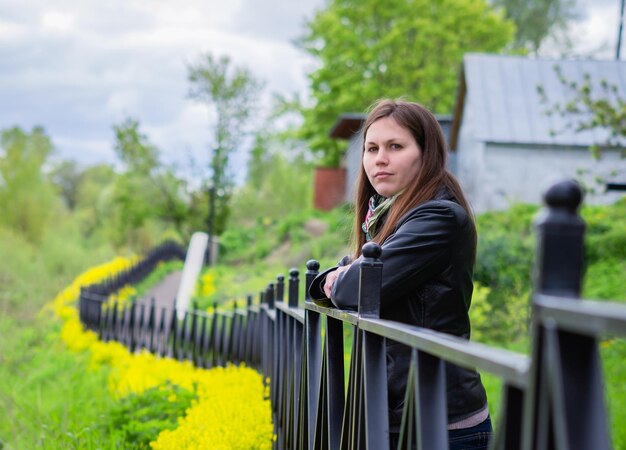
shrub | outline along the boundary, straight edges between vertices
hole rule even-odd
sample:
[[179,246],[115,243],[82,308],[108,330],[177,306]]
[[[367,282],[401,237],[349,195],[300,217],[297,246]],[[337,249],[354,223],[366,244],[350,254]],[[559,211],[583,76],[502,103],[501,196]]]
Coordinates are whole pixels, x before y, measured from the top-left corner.
[[150,442],[155,440],[161,431],[174,429],[177,425],[177,419],[185,414],[186,410],[196,397],[196,393],[175,385],[170,382],[150,388],[140,393],[132,393],[121,399],[111,411],[109,419],[105,424],[106,428],[112,430],[113,434],[122,435],[115,440],[122,440],[128,445],[141,449],[148,449]]

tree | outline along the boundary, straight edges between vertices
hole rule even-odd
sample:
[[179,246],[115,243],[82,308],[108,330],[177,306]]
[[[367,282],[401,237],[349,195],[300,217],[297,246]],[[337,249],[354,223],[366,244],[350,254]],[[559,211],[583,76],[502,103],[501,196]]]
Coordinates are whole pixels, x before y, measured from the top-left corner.
[[57,189],[69,210],[74,210],[76,206],[79,187],[82,181],[82,172],[75,161],[71,160],[62,160],[54,165],[50,173],[50,179]]
[[318,12],[307,25],[306,33],[301,42],[304,49],[319,60],[320,67],[309,75],[313,104],[303,110],[304,123],[301,132],[313,151],[322,158],[322,164],[337,166],[344,147],[327,136],[340,113],[363,111],[377,99],[383,97],[402,97],[419,102],[438,113],[450,113],[455,99],[459,69],[463,54],[470,51],[499,52],[513,39],[514,25],[503,18],[502,12],[494,10],[483,0],[392,0],[385,2],[374,0],[331,0],[326,8]]
[[188,66],[188,79],[191,84],[189,94],[191,98],[205,104],[216,118],[212,127],[214,134],[210,160],[210,181],[209,185],[210,199],[210,210],[207,222],[210,236],[219,235],[223,231],[228,213],[228,207],[232,186],[232,175],[229,171],[229,161],[232,154],[241,144],[248,130],[247,126],[256,104],[262,85],[246,68],[233,66],[227,56],[216,58],[209,54],[205,54],[195,63]]
[[106,236],[110,230],[107,230],[107,224],[112,224],[111,217],[114,215],[110,213],[115,209],[111,204],[115,187],[115,182],[117,175],[111,165],[102,163],[84,168],[79,174],[80,181],[77,187],[76,191],[74,212],[73,216],[83,236],[90,237],[99,232]]
[[578,18],[576,7],[577,0],[491,0],[494,6],[503,8],[508,19],[516,24],[516,32],[514,46],[525,49],[533,54],[537,54],[543,42],[549,37],[554,37],[557,42],[560,40],[558,34],[566,31],[568,23]]
[[140,130],[140,123],[136,120],[129,118],[114,127],[116,139],[115,150],[124,167],[124,172],[115,178],[112,199],[115,206],[116,232],[115,243],[130,242],[140,238],[146,240],[149,245],[150,239],[138,235],[143,227],[155,222],[160,222],[174,227],[179,236],[187,238],[189,234],[187,223],[190,213],[189,203],[187,201],[185,182],[176,176],[171,168],[164,165],[159,158],[159,151]]
[[42,127],[34,127],[30,133],[23,131],[19,126],[2,131],[0,138],[0,222],[24,234],[29,240],[36,242],[41,238],[56,206],[54,189],[48,179],[43,169],[53,149],[52,143]]
[[[600,159],[604,150],[612,149],[619,149],[621,159],[626,158],[626,149],[623,144],[626,139],[626,100],[620,96],[618,87],[604,79],[594,81],[588,73],[583,74],[582,80],[573,80],[564,75],[560,66],[556,63],[553,68],[563,88],[569,95],[569,99],[563,102],[551,101],[543,86],[536,86],[541,101],[546,107],[545,113],[549,116],[558,115],[565,118],[564,129],[572,130],[576,132],[596,129],[605,132],[604,138],[593,143],[588,147],[594,159]],[[607,187],[607,181],[613,179],[623,183],[626,172],[624,164],[617,164],[604,173],[588,168],[579,170],[577,179],[588,193],[604,192]],[[549,131],[555,135],[565,130],[554,129]]]
[[[567,118],[566,128],[577,132],[594,129],[605,129],[608,133],[605,142],[596,142],[590,146],[590,150],[595,158],[600,158],[603,148],[612,148],[621,147],[621,157],[626,158],[626,149],[621,144],[626,137],[626,100],[620,97],[617,86],[609,83],[605,79],[601,79],[595,84],[588,73],[584,73],[582,81],[573,80],[566,77],[563,73],[559,65],[554,65],[554,69],[561,85],[570,92],[570,100],[564,103],[555,102],[551,104],[543,86],[537,86],[538,93],[543,104],[549,106],[546,110],[547,115],[557,114]],[[560,130],[552,130],[555,135]]]

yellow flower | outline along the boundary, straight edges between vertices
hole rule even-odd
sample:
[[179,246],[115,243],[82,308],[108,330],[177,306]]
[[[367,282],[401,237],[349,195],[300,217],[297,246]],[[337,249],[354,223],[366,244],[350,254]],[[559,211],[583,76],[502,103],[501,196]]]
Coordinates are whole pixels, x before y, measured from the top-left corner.
[[210,297],[216,292],[215,277],[214,273],[209,269],[203,274],[199,281],[197,288],[197,295],[201,297]]
[[[78,276],[71,285],[59,293],[49,306],[62,321],[61,340],[73,351],[88,351],[90,356],[90,369],[104,365],[111,367],[108,383],[109,390],[117,399],[132,393],[140,393],[152,387],[164,386],[170,383],[198,393],[198,398],[188,410],[186,416],[179,419],[179,427],[174,430],[163,431],[151,445],[153,449],[185,448],[240,449],[271,450],[274,437],[270,406],[262,376],[255,371],[242,365],[208,370],[196,368],[190,361],[181,362],[168,358],[160,358],[144,350],[138,353],[131,354],[124,345],[117,342],[101,342],[94,332],[84,329],[80,322],[75,304],[80,292],[80,287],[99,282],[130,266],[134,260],[119,258],[109,263],[95,267]],[[111,299],[123,303],[135,293],[133,287],[127,286]],[[204,293],[210,292],[209,286],[214,286],[214,278],[209,274],[203,278]],[[176,401],[176,396],[172,394],[169,401]]]
[[250,368],[229,366],[225,368],[215,368],[208,371],[200,371],[199,382],[199,398],[192,404],[184,418],[180,418],[178,428],[161,432],[156,440],[150,444],[153,450],[176,448],[183,449],[208,448],[215,449],[271,450],[274,438],[269,401],[263,399],[262,392],[264,388],[261,375]]

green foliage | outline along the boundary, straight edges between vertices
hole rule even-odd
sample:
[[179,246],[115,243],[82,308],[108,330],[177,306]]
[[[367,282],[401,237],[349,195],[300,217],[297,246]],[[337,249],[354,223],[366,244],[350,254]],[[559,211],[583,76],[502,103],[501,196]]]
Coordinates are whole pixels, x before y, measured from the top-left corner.
[[307,260],[312,257],[319,259],[331,256],[335,261],[338,256],[347,252],[347,240],[350,233],[350,217],[345,209],[339,208],[329,212],[314,212],[305,210],[295,214],[287,214],[281,218],[277,217],[257,216],[255,223],[230,228],[221,236],[220,247],[224,263],[255,263],[261,258],[270,258],[271,262],[276,262],[290,265]]
[[567,28],[569,22],[578,18],[576,8],[576,0],[490,0],[494,6],[503,8],[508,19],[516,24],[516,32],[514,46],[525,49],[537,55],[542,43],[548,38],[552,38],[556,42],[560,41],[559,37]]
[[249,163],[248,179],[245,185],[233,193],[230,226],[239,226],[249,224],[260,217],[274,219],[280,219],[286,216],[303,213],[311,211],[311,206],[313,179],[313,169],[310,163],[291,146],[287,151],[279,150],[280,143],[259,135]]
[[124,165],[125,171],[115,177],[108,201],[106,218],[112,222],[109,237],[115,245],[132,245],[136,250],[144,251],[156,245],[160,234],[170,227],[176,231],[179,237],[186,239],[192,234],[189,225],[193,208],[186,195],[187,183],[175,175],[172,168],[165,166],[159,159],[159,152],[140,131],[138,120],[128,119],[121,124],[114,127],[116,138],[115,150]]
[[148,142],[147,136],[141,133],[139,129],[140,123],[136,120],[128,117],[122,124],[114,126],[116,140],[115,147],[116,154],[127,170],[143,175],[147,175],[154,171],[159,165],[158,156],[158,149]]
[[7,449],[20,448],[113,448],[124,443],[112,440],[96,426],[112,407],[113,401],[106,390],[108,372],[101,370],[89,370],[86,356],[70,353],[59,342],[57,324],[40,308],[83,269],[112,256],[111,250],[91,243],[92,249],[86,249],[88,244],[72,236],[72,231],[55,224],[57,233],[46,233],[36,247],[17,232],[0,228],[0,283],[0,405],[0,439]]
[[0,423],[0,442],[4,442],[7,449],[38,448],[123,448],[124,442],[110,436],[98,427],[115,404],[107,391],[108,372],[104,370],[89,370],[87,356],[74,354],[62,348],[57,334],[51,333],[52,329],[49,319],[26,323],[19,323],[3,315],[0,319],[0,343],[2,347],[2,363],[0,367],[0,408],[2,412]]
[[58,211],[59,204],[55,200],[54,190],[43,171],[44,166],[53,150],[52,143],[41,127],[35,127],[30,133],[22,131],[18,126],[10,129],[2,131],[0,138],[0,223],[5,225],[25,235],[30,241],[35,242],[40,240],[53,214]]
[[608,409],[610,424],[613,448],[622,450],[626,449],[626,429],[623,425],[626,420],[626,408],[623,407],[626,403],[626,366],[624,362],[626,359],[626,339],[622,338],[620,339],[611,339],[600,344],[603,368],[605,391],[605,397]]
[[114,440],[121,440],[131,447],[138,449],[150,449],[149,443],[155,440],[160,432],[164,430],[170,430],[176,428],[178,418],[182,416],[197,396],[195,392],[191,392],[178,386],[167,382],[167,384],[151,388],[139,394],[133,393],[120,400],[110,412],[110,418],[106,423],[105,428],[112,431],[112,435],[119,436]]
[[50,179],[57,189],[65,204],[69,210],[74,210],[77,204],[79,187],[82,182],[83,173],[78,166],[76,162],[71,160],[69,161],[61,161],[55,164],[50,174]]
[[457,92],[458,71],[465,52],[497,52],[503,49],[513,37],[514,25],[493,9],[483,0],[394,0],[382,3],[376,0],[333,0],[307,24],[306,33],[302,40],[303,48],[319,60],[320,67],[309,75],[314,103],[303,111],[304,122],[301,132],[313,151],[322,158],[322,165],[338,166],[343,148],[343,144],[327,136],[341,113],[365,111],[375,100],[384,97],[403,97],[418,101],[437,113],[450,113]]
[[[531,205],[514,205],[508,211],[488,212],[477,217],[478,239],[477,259],[474,273],[479,295],[474,297],[471,311],[473,332],[481,340],[503,342],[519,339],[527,334],[526,326],[528,321],[530,295],[532,288],[532,271],[535,254],[535,230],[532,221],[539,208]],[[585,248],[586,254],[586,268],[582,296],[588,298],[612,300],[626,300],[626,289],[623,282],[626,274],[626,226],[623,219],[626,215],[626,197],[612,205],[604,206],[586,206],[582,208],[581,215],[587,224]],[[480,287],[489,288],[486,296]]]
[[[542,102],[546,107],[545,114],[550,116],[555,114],[566,118],[565,129],[573,130],[577,132],[596,129],[606,130],[609,134],[605,142],[595,142],[589,149],[595,157],[600,158],[603,149],[614,148],[621,148],[621,158],[626,157],[626,148],[620,143],[626,136],[626,100],[618,95],[618,85],[611,84],[604,78],[593,80],[590,74],[585,73],[582,81],[569,79],[564,75],[560,64],[555,64],[553,68],[562,86],[570,95],[570,100],[564,103],[551,102],[548,94],[542,85],[536,87]],[[564,130],[551,130],[554,135]]]
[[[513,205],[507,212],[488,212],[477,217],[478,244],[476,264],[474,274],[479,296],[473,295],[471,311],[473,335],[481,340],[501,342],[518,339],[527,333],[529,295],[531,286],[531,273],[533,261],[534,237],[531,221],[538,208],[534,205]],[[481,291],[481,287],[488,288],[488,292]]]
[[618,301],[626,301],[626,290],[624,286],[624,280],[626,280],[626,260],[607,259],[588,266],[585,276],[583,288],[583,297],[593,299],[604,299]]
[[[112,167],[106,164],[98,164],[84,169],[80,174],[80,181],[76,189],[76,202],[73,211],[73,217],[83,237],[90,237],[100,235],[104,240],[108,233],[106,227],[110,223],[112,206],[113,188],[116,175]],[[57,184],[59,189],[63,189],[62,185]]]
[[582,213],[586,223],[586,253],[589,263],[593,263],[608,259],[626,260],[626,224],[624,220],[626,216],[626,196],[609,206],[584,206]]
[[37,244],[28,241],[22,233],[0,226],[0,337],[0,438],[6,449],[61,448],[123,448],[124,443],[111,440],[97,425],[114,404],[106,390],[108,374],[105,370],[89,371],[87,358],[67,351],[59,342],[57,325],[49,316],[41,311],[42,306],[48,302],[80,272],[90,266],[111,258],[114,252],[105,244],[82,239],[79,233],[65,217],[57,217]]
[[262,85],[246,68],[231,66],[230,58],[226,57],[216,58],[208,53],[199,58],[198,62],[188,67],[188,79],[191,84],[190,97],[208,106],[212,114],[216,115],[216,123],[212,126],[214,133],[214,142],[212,146],[210,169],[212,195],[210,199],[213,213],[209,213],[210,234],[220,235],[224,229],[229,210],[230,191],[232,186],[232,177],[228,171],[228,165],[231,154],[236,150],[247,133],[248,120],[253,115]]

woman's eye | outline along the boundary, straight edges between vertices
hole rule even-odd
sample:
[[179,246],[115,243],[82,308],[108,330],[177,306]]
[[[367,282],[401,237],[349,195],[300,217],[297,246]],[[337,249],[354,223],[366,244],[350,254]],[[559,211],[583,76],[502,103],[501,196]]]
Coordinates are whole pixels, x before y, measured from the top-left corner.
[[368,152],[375,152],[377,149],[377,147],[370,147],[365,150]]
[[390,148],[395,149],[396,149],[396,150],[401,148],[401,145],[396,143],[392,143],[390,146]]

